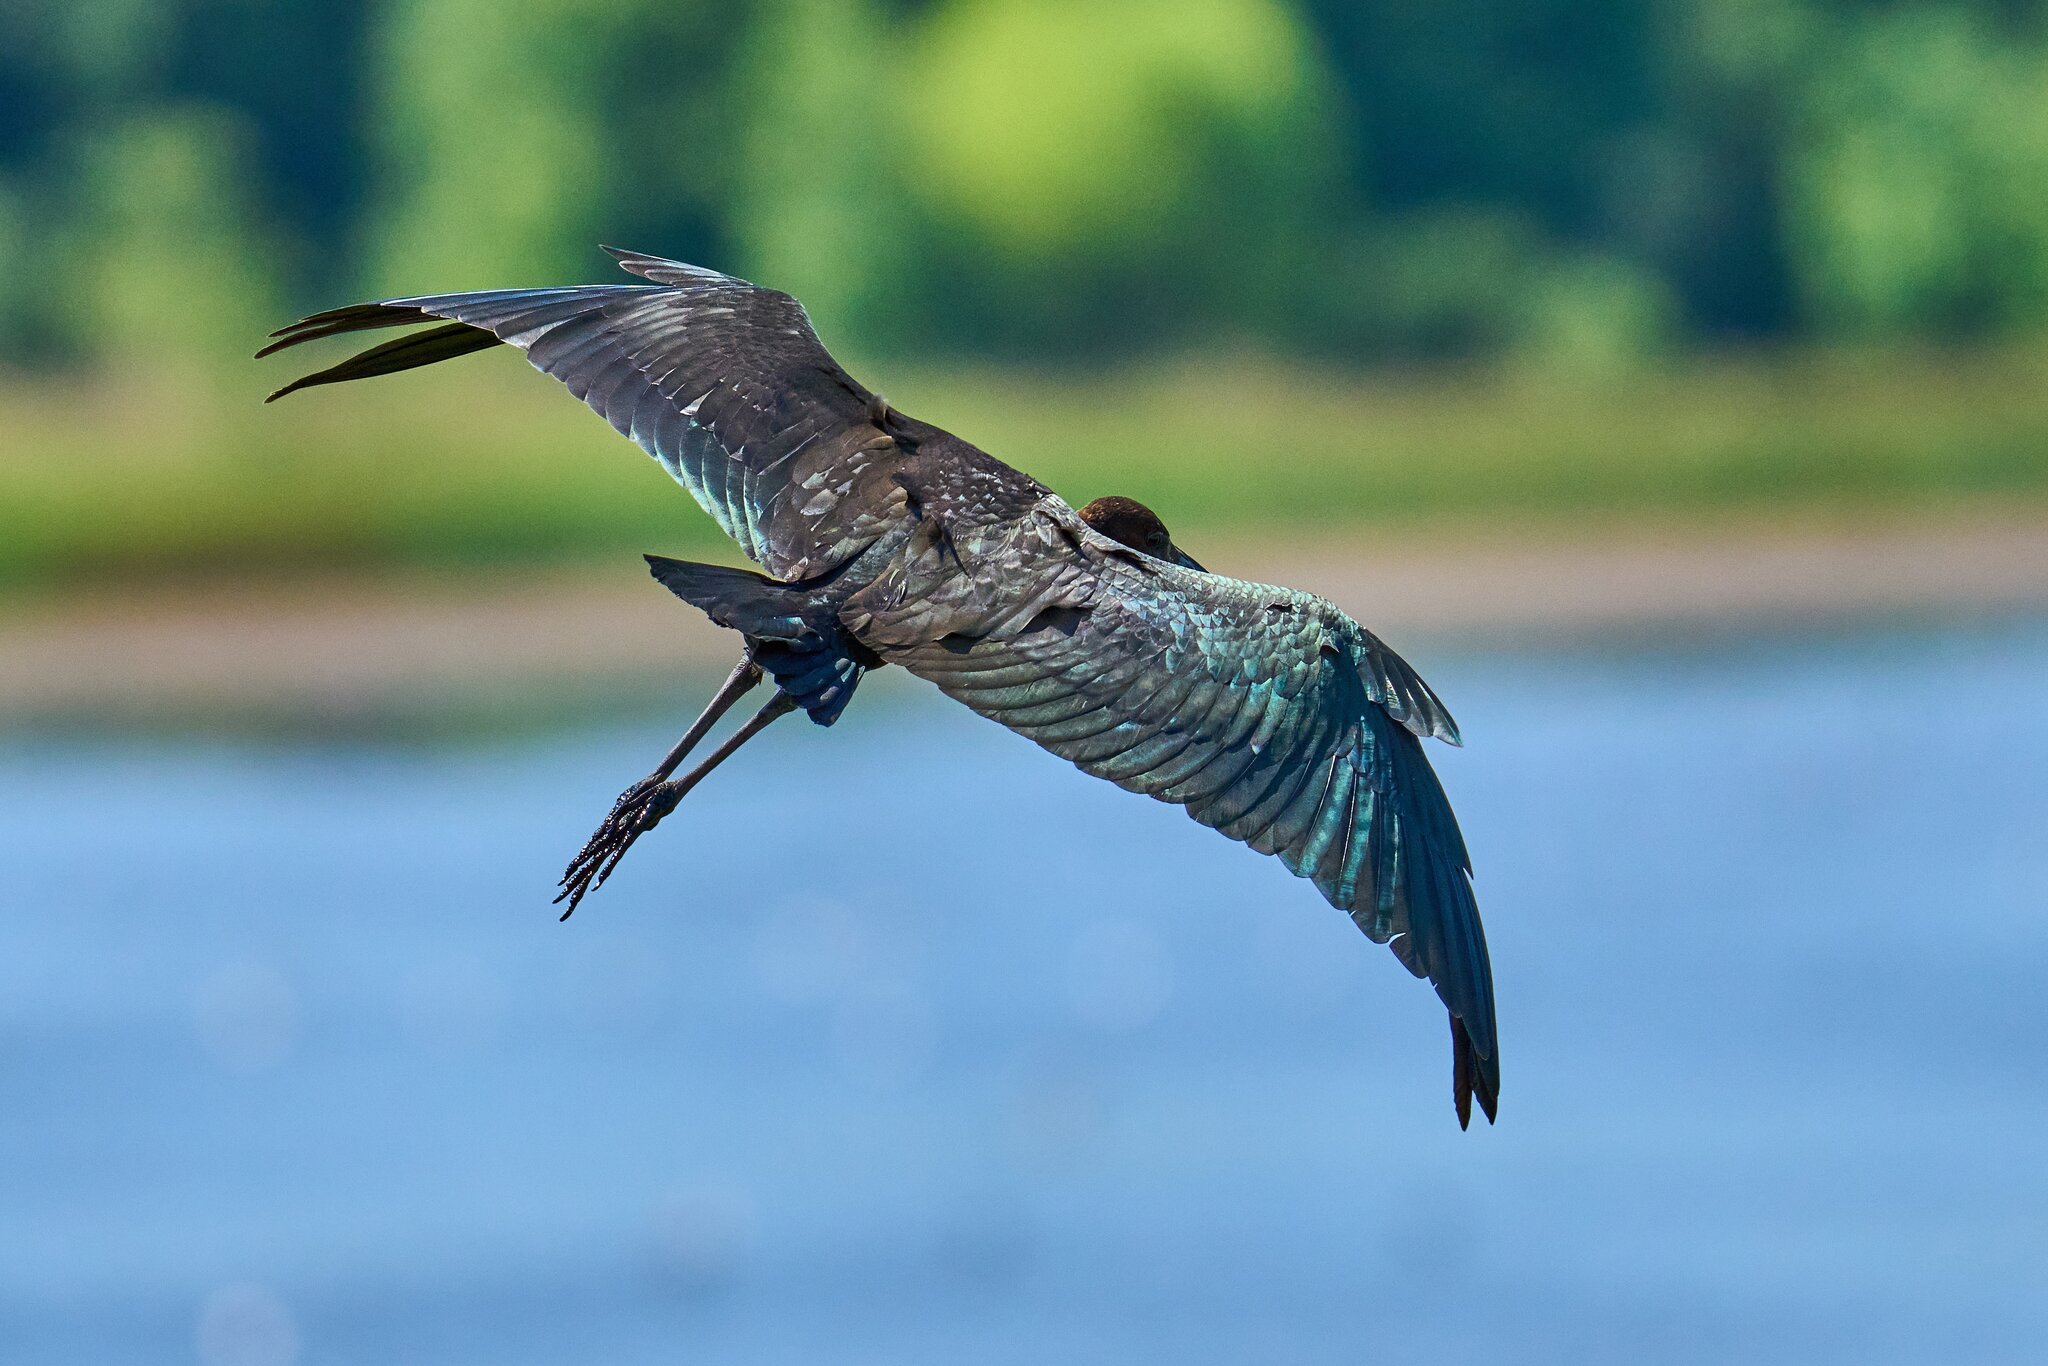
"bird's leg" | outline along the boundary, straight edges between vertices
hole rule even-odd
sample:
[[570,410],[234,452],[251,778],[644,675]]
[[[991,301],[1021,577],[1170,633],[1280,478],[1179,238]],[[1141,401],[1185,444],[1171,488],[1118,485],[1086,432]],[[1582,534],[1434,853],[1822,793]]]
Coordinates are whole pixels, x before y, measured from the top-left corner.
[[[566,870],[556,902],[568,901],[562,919],[568,918],[584,895],[604,882],[640,835],[654,828],[707,775],[774,720],[798,708],[798,703],[787,694],[779,691],[701,763],[673,782],[665,779],[694,741],[688,734],[672,753],[665,768],[632,787]],[[752,685],[751,681],[731,694],[735,697]],[[718,710],[730,705],[731,698],[726,698]]]
[[735,668],[697,718],[653,772],[623,792],[613,808],[612,817],[617,817],[626,809],[645,800],[646,795],[666,779],[736,701],[760,683],[763,674],[750,645]]
[[[750,641],[738,664],[676,744],[652,773],[622,792],[605,819],[575,857],[559,884],[567,890],[571,877],[620,823],[631,818],[645,803],[726,712],[742,696],[759,684],[763,676]],[[555,899],[558,903],[570,893],[566,890]],[[571,911],[581,893],[571,900]]]

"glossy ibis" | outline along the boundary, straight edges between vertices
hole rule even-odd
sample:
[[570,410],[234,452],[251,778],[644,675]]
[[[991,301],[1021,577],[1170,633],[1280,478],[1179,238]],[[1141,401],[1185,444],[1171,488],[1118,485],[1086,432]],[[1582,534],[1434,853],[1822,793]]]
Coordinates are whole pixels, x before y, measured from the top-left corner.
[[[320,312],[279,331],[261,354],[346,332],[429,323],[275,392],[397,372],[504,343],[516,347],[659,461],[767,574],[647,556],[656,579],[744,639],[741,662],[658,769],[625,792],[560,880],[570,910],[711,770],[778,717],[799,710],[827,726],[843,711],[865,671],[894,663],[1095,776],[1186,809],[1194,819],[1283,862],[1435,988],[1451,1014],[1454,1101],[1463,1126],[1475,1095],[1490,1120],[1496,1111],[1498,1058],[1489,961],[1461,834],[1419,740],[1459,741],[1452,717],[1418,673],[1371,633],[1319,596],[1212,574],[1178,549],[1155,514],[1129,498],[1104,498],[1077,512],[1048,488],[948,432],[903,414],[849,376],[827,353],[795,299],[710,270],[640,254],[612,252],[638,284],[483,291],[393,299]],[[694,769],[671,776],[723,713],[766,676],[777,686],[770,701]]]

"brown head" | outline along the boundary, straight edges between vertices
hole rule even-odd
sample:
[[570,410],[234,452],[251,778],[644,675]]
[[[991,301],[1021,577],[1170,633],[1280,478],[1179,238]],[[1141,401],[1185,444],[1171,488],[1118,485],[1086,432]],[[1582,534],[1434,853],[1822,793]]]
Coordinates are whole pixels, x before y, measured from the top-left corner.
[[1167,530],[1157,515],[1144,505],[1129,497],[1111,496],[1097,499],[1080,510],[1079,516],[1095,530],[1128,547],[1155,558],[1203,572],[1203,567],[1175,546]]

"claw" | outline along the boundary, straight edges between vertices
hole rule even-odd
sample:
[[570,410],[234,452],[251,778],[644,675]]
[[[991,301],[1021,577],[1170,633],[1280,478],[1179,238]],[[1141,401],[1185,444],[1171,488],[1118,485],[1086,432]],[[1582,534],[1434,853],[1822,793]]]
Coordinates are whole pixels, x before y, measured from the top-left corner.
[[621,794],[609,814],[569,864],[558,884],[563,889],[554,899],[555,904],[569,902],[560,919],[567,920],[585,895],[603,884],[639,836],[651,830],[678,806],[682,793],[675,784],[652,778],[641,780]]
[[779,692],[702,763],[678,779],[666,780],[686,746],[680,746],[656,773],[636,783],[619,796],[608,816],[571,862],[557,885],[561,888],[553,903],[569,902],[560,919],[567,920],[585,895],[603,884],[635,841],[674,810],[682,798],[704,777],[773,720],[796,709],[797,704],[785,694]]
[[561,882],[566,883],[571,872],[605,840],[625,812],[645,802],[649,794],[662,785],[660,777],[648,777],[638,781],[619,796],[605,819],[572,860]]

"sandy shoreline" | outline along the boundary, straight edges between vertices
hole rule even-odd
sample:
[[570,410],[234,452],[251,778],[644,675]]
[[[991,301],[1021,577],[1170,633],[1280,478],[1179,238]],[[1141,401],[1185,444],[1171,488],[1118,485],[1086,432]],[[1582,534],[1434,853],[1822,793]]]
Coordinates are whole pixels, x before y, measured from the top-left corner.
[[[0,606],[0,718],[251,706],[313,712],[471,690],[575,685],[580,679],[713,668],[733,658],[733,638],[677,604],[630,561],[613,566],[449,579],[109,593]],[[1862,529],[1718,529],[1586,542],[1541,535],[1382,538],[1366,545],[1202,547],[1206,562],[1241,576],[1304,587],[1328,596],[1387,638],[1538,641],[1678,630],[1817,624],[2048,610],[2048,523],[2037,514]]]

